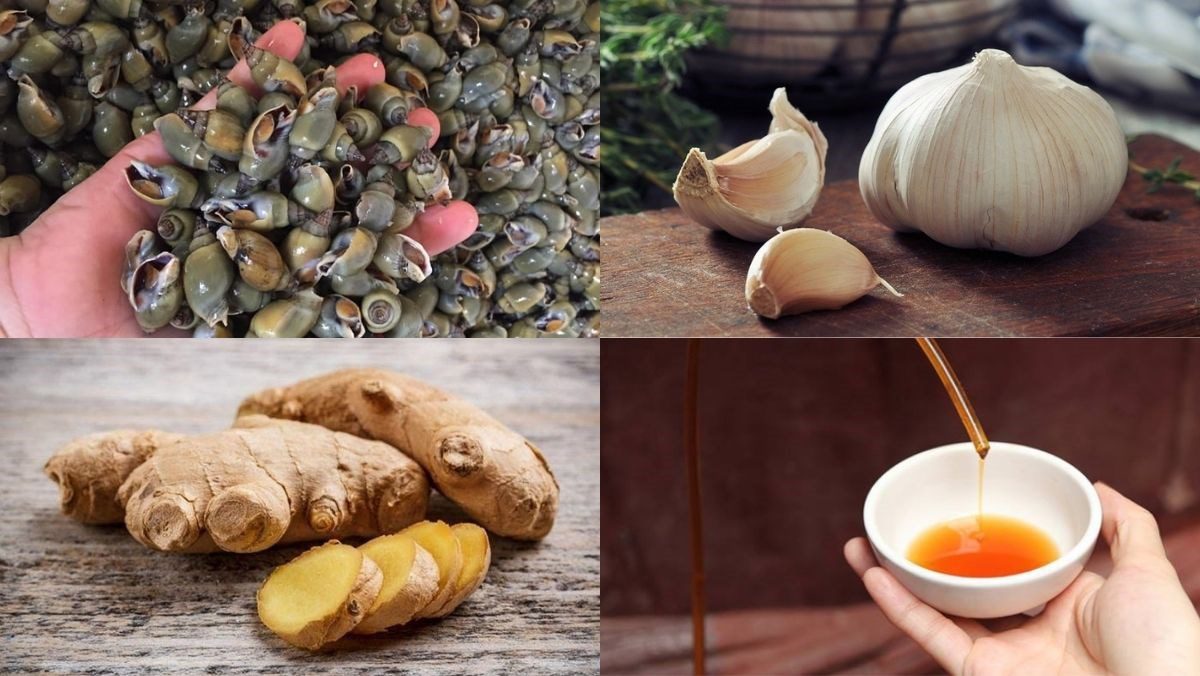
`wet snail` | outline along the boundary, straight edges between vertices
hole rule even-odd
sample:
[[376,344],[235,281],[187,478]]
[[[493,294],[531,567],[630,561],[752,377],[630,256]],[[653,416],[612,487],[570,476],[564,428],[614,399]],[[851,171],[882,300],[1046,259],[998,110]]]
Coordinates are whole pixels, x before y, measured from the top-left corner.
[[[61,0],[47,4],[30,0],[0,14],[0,236],[21,231],[65,191],[80,184],[132,139],[157,129],[173,162],[159,166],[135,162],[123,170],[131,192],[162,209],[158,222],[132,239],[120,282],[142,327],[150,332],[171,325],[203,336],[593,336],[599,334],[598,176],[599,130],[598,2],[571,0]],[[453,200],[467,200],[479,214],[479,228],[458,246],[433,257],[406,231],[423,211],[444,209]],[[339,96],[331,65],[365,50],[381,57],[387,82]],[[308,35],[299,56],[292,62],[254,46],[255,39],[279,20],[303,21]],[[259,97],[221,76],[240,57],[246,57]],[[188,109],[213,88],[218,92],[214,110]]]

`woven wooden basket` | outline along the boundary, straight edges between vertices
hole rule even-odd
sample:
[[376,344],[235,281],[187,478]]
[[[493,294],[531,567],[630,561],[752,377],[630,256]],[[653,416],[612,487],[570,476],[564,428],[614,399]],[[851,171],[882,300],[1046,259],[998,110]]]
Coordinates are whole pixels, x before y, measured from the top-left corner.
[[738,92],[786,85],[794,99],[810,104],[836,106],[889,93],[913,78],[963,60],[982,41],[988,38],[1015,13],[1018,0],[718,0],[729,7],[726,21],[731,39],[724,49],[699,52],[690,59],[694,84],[705,92],[737,96]]

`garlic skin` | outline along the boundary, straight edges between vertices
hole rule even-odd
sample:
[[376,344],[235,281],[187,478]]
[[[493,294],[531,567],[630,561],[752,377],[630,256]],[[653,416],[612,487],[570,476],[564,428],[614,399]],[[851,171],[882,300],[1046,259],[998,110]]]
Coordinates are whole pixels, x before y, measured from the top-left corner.
[[828,142],[817,123],[811,121],[790,103],[784,87],[775,89],[768,105],[768,110],[772,116],[772,120],[769,126],[768,133],[774,133],[790,129],[807,134],[813,141],[817,156],[817,162],[819,166],[819,179],[816,193],[811,197],[813,207],[825,180],[825,161],[828,150]]
[[1083,229],[1099,220],[1113,204],[1126,178],[1128,156],[1125,138],[1110,106],[1098,94],[1048,68],[1019,66],[1006,52],[990,49],[979,52],[971,64],[918,78],[899,90],[885,106],[861,161],[859,172],[860,191],[868,208],[878,220],[898,231],[920,231],[948,247],[999,250],[1023,256],[1039,256],[1057,250]]
[[745,288],[745,295],[751,310],[760,316],[771,318],[817,310],[838,309],[858,299],[880,284],[896,296],[903,296],[878,275],[865,255],[845,239],[826,231],[808,228],[801,228],[781,232],[764,244],[755,255],[748,272]]
[[812,213],[824,182],[827,141],[817,125],[809,120],[789,103],[784,88],[778,88],[769,104],[773,117],[768,136],[744,144],[710,161],[702,151],[692,148],[684,162],[673,186],[675,200],[686,214],[698,223],[713,230],[723,230],[743,240],[761,242],[768,240],[781,228],[794,228]]

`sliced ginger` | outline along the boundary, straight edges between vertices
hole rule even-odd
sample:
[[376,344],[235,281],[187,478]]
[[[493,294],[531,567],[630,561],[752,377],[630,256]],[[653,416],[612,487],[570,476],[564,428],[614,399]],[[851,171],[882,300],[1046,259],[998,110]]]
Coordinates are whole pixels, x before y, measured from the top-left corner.
[[485,529],[466,522],[452,527],[442,522],[423,521],[397,533],[375,538],[356,549],[335,540],[310,550],[272,572],[258,593],[258,611],[263,623],[285,641],[313,651],[349,633],[372,634],[419,619],[442,617],[449,614],[480,586],[490,567],[490,543]]
[[440,521],[423,521],[404,529],[401,533],[410,537],[419,545],[429,552],[437,563],[439,573],[437,594],[416,614],[417,618],[431,617],[449,601],[456,591],[456,583],[463,565],[462,546],[449,525]]
[[490,566],[490,544],[486,531],[473,523],[461,523],[453,525],[451,530],[459,542],[462,553],[462,566],[454,587],[454,591],[440,609],[430,613],[428,617],[444,617],[454,610],[479,587],[486,575]]
[[391,627],[407,623],[430,603],[439,590],[439,569],[434,557],[411,537],[402,532],[375,538],[360,547],[360,551],[378,565],[383,573],[383,584],[374,604],[360,623],[352,631],[357,634],[368,634],[383,631]]
[[266,626],[290,644],[310,650],[315,650],[342,637],[357,625],[374,604],[383,584],[383,573],[374,561],[355,548],[334,540],[310,550],[272,572],[258,592],[257,601],[259,616]]

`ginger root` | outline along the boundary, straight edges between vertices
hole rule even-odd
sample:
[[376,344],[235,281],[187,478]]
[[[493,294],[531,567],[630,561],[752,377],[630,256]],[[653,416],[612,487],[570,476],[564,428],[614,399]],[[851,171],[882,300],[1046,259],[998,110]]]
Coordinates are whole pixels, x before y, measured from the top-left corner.
[[106,524],[121,523],[124,518],[124,504],[116,498],[119,488],[133,470],[144,462],[157,449],[183,438],[183,436],[155,430],[118,430],[110,432],[93,434],[74,440],[63,447],[45,464],[44,472],[60,486],[60,503],[63,513],[85,524]]
[[374,561],[357,549],[334,540],[309,550],[292,561],[275,569],[257,593],[257,605],[260,618],[266,626],[290,644],[310,650],[315,650],[342,637],[357,625],[374,604],[384,582],[384,575]]
[[390,443],[412,457],[428,472],[436,488],[482,526],[499,535],[526,540],[542,539],[551,530],[557,510],[558,486],[544,457],[533,444],[472,404],[412,378],[389,372],[365,369],[340,371],[256,394],[242,402],[238,415],[260,414],[323,425],[328,428]]
[[439,572],[438,566],[432,555],[408,535],[399,533],[377,537],[358,548],[379,566],[383,573],[383,586],[374,604],[360,623],[352,631],[357,634],[368,634],[383,631],[390,627],[405,624],[412,620],[417,613],[426,607],[438,592]]
[[[46,472],[59,483],[64,511],[87,524],[115,521],[123,510],[125,526],[138,541],[154,549],[176,552],[256,552],[279,543],[392,533],[425,517],[430,489],[426,475],[415,462],[391,446],[307,424],[252,416],[238,420],[236,429],[189,437],[151,433],[122,432],[98,435],[66,445],[47,463]],[[114,500],[105,495],[122,478]],[[120,455],[113,450],[128,447],[134,450]]]

